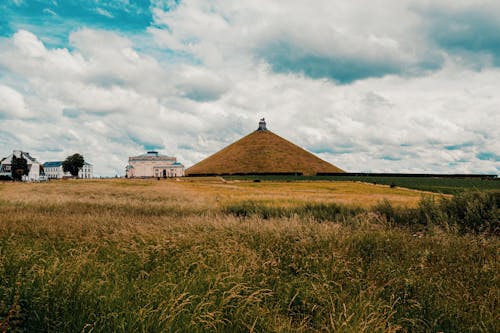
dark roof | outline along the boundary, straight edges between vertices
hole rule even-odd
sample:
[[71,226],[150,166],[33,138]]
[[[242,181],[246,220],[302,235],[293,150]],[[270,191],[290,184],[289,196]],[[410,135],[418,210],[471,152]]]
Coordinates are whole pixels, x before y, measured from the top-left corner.
[[29,153],[25,152],[21,152],[21,156],[32,162],[37,162],[35,158],[32,157]]
[[[57,167],[61,166],[63,162],[61,161],[48,161],[50,162],[45,162],[43,165],[43,167]],[[84,162],[84,165],[93,165],[86,162]]]
[[44,168],[49,167],[58,167],[62,165],[62,161],[52,161],[48,162],[45,162],[43,165]]

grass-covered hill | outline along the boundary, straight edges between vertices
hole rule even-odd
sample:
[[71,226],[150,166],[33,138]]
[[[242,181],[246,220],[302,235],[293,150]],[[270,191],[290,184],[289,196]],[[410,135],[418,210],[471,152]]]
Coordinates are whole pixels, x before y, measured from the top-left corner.
[[281,173],[310,175],[314,175],[318,173],[329,173],[344,172],[341,169],[321,159],[316,156],[268,130],[257,130],[198,163],[186,170],[186,175],[210,175],[233,174],[266,174]]

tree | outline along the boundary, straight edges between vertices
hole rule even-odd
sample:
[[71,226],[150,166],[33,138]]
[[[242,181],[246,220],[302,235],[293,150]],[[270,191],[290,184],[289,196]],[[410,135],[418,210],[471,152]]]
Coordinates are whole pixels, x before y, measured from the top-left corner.
[[12,178],[15,180],[22,180],[22,176],[24,175],[28,175],[29,172],[28,167],[27,160],[23,157],[22,156],[18,158],[14,154],[11,161],[11,168]]
[[69,172],[73,177],[77,177],[80,170],[83,166],[85,162],[83,156],[77,153],[76,154],[69,156],[64,160],[62,164],[63,170],[65,172]]

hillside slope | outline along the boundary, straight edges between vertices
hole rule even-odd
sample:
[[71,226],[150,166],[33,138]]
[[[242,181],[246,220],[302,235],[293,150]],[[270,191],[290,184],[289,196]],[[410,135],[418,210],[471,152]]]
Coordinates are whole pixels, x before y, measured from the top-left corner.
[[343,170],[321,159],[316,156],[268,130],[257,130],[230,145],[205,159],[186,170],[186,175],[241,174],[253,174],[294,173],[306,175],[314,175],[320,172],[327,173],[344,172]]

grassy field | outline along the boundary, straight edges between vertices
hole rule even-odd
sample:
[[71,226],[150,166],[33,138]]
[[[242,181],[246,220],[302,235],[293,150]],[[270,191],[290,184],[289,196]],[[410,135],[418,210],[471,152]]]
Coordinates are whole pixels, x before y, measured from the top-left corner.
[[258,179],[264,181],[345,181],[364,182],[373,184],[388,185],[395,185],[393,186],[446,194],[454,194],[470,190],[493,191],[500,191],[500,179],[463,178],[426,177],[395,177],[373,176],[278,176],[272,175],[270,176],[261,175],[257,176],[228,176],[227,179],[234,180],[253,180]]
[[288,205],[295,205],[314,202],[329,203],[335,203],[367,207],[372,206],[385,199],[395,204],[415,206],[420,199],[422,193],[402,188],[395,188],[389,189],[385,186],[375,186],[371,184],[347,182],[318,181],[312,182],[262,182],[258,183],[251,181],[227,181],[219,177],[211,178],[185,178],[182,188],[196,192],[197,196],[207,196],[215,199],[220,202],[237,202],[250,200],[277,206]]
[[178,181],[132,180],[57,181],[41,184],[0,183],[0,332],[302,332],[496,332],[500,331],[500,297],[498,218],[498,196],[476,193],[455,197],[435,195],[423,197],[418,191],[348,182],[322,182],[276,183],[231,182],[210,178]]

